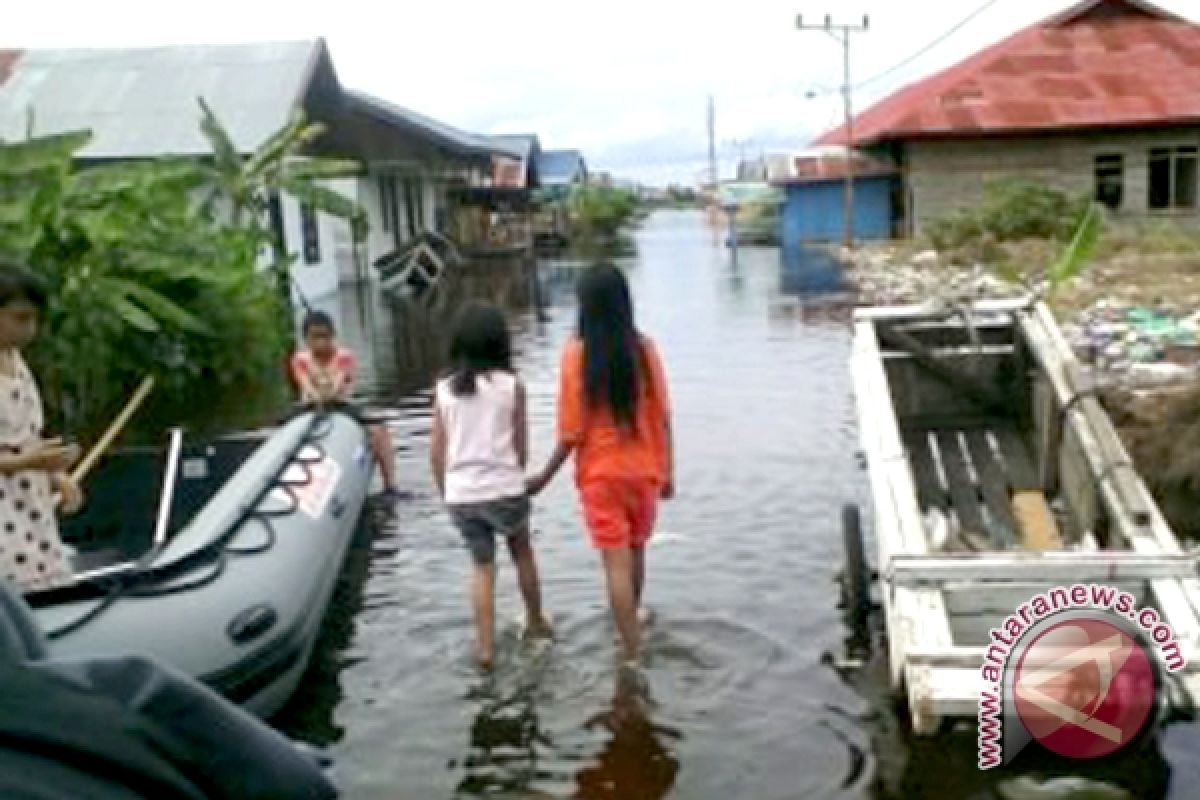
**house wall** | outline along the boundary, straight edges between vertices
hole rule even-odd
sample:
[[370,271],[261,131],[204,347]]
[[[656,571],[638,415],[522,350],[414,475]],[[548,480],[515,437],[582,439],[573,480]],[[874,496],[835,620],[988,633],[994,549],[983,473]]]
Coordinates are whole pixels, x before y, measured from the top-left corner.
[[[802,242],[825,241],[840,241],[844,233],[843,210],[843,181],[824,181],[817,183],[794,184],[787,187],[786,198],[781,217],[782,241],[785,247]],[[871,177],[856,179],[854,198],[854,228],[856,239],[885,239],[890,237],[892,230],[891,177]]]
[[1093,194],[1095,156],[1120,153],[1124,156],[1124,201],[1115,218],[1133,220],[1154,217],[1200,225],[1200,208],[1183,211],[1149,211],[1148,155],[1151,148],[1173,146],[1200,146],[1200,128],[1144,132],[1105,132],[1074,135],[950,141],[909,142],[905,147],[909,211],[916,233],[930,222],[981,202],[985,184],[992,180],[1018,177],[1034,179],[1074,194]]

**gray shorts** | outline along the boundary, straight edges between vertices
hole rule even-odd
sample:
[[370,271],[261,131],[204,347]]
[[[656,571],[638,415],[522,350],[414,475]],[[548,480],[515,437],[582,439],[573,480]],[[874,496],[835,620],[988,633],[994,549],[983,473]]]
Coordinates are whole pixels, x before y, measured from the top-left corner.
[[461,534],[474,562],[479,565],[493,564],[495,559],[495,536],[511,537],[526,531],[531,513],[531,503],[527,495],[480,503],[450,504],[448,508],[451,518]]

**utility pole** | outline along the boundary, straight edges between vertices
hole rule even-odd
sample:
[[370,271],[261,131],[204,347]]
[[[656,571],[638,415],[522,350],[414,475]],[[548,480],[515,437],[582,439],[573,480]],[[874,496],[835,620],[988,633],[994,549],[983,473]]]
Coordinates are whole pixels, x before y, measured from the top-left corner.
[[850,46],[851,34],[869,31],[869,19],[865,14],[861,24],[834,24],[830,15],[825,15],[823,22],[819,24],[805,24],[802,15],[797,15],[796,24],[799,30],[818,30],[823,31],[839,42],[843,49],[843,89],[845,122],[846,158],[844,184],[844,197],[843,224],[844,230],[843,243],[846,248],[852,249],[854,244],[854,185],[855,173],[854,148],[855,142],[852,97]]
[[711,188],[715,195],[718,182],[718,174],[715,133],[716,129],[715,105],[713,97],[709,94],[708,101],[707,126],[708,138],[709,176]]

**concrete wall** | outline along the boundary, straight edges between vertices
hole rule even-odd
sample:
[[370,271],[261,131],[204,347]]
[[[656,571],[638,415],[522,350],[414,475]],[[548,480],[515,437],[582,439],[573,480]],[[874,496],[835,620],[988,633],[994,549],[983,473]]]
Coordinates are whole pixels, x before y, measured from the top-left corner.
[[292,267],[294,288],[297,294],[297,306],[302,307],[301,297],[312,303],[337,292],[339,283],[337,228],[349,229],[348,223],[324,214],[317,214],[317,239],[319,259],[314,263],[307,263],[304,254],[300,203],[295,198],[284,195],[281,199],[284,224],[286,252],[296,257]]
[[1075,194],[1094,192],[1094,162],[1097,155],[1123,154],[1125,171],[1124,202],[1116,217],[1132,220],[1154,217],[1200,224],[1200,209],[1165,212],[1148,210],[1148,157],[1151,147],[1200,146],[1200,128],[1165,131],[1097,133],[1082,135],[948,141],[912,142],[904,146],[907,162],[908,213],[917,233],[929,222],[980,203],[987,181],[1016,177],[1034,179]]

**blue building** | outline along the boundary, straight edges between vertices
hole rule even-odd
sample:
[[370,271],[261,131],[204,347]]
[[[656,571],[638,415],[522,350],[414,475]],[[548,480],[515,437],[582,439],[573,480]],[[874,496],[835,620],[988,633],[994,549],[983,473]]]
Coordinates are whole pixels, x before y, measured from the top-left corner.
[[[786,195],[781,216],[781,237],[785,246],[806,242],[841,241],[844,231],[844,180],[840,178],[796,179],[784,185]],[[854,235],[857,240],[889,239],[894,234],[894,219],[893,192],[896,184],[894,175],[876,175],[857,177],[854,183]]]

